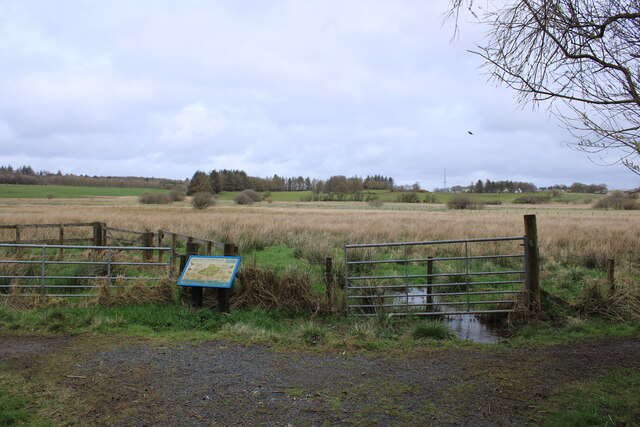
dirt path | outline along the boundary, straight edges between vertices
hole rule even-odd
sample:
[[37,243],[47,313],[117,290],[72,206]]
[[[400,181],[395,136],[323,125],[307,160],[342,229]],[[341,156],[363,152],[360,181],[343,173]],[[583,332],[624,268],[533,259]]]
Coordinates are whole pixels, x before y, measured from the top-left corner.
[[478,348],[447,350],[417,349],[405,355],[366,355],[337,352],[318,354],[275,351],[260,346],[214,341],[195,344],[126,337],[53,337],[0,335],[0,370],[51,385],[69,402],[76,402],[74,409],[62,410],[52,415],[54,422],[106,425],[305,425],[312,424],[413,425],[417,424],[512,425],[535,421],[536,409],[544,408],[544,402],[566,384],[600,374],[610,367],[640,370],[640,338],[610,338],[545,348]]

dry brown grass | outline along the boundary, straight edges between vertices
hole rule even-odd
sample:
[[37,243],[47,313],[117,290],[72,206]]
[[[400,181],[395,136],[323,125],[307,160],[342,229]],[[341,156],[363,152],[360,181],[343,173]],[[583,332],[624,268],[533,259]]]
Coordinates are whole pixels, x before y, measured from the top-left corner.
[[143,281],[133,281],[133,284],[128,288],[122,276],[115,279],[115,286],[112,286],[107,279],[101,279],[92,283],[99,286],[98,291],[94,298],[86,301],[85,305],[116,306],[120,306],[132,304],[145,304],[154,303],[169,304],[175,302],[175,285],[170,279],[161,279],[156,284],[150,284]]
[[320,296],[311,289],[311,281],[307,273],[299,270],[287,270],[278,272],[253,265],[247,265],[242,268],[238,275],[240,286],[234,294],[233,303],[234,308],[243,307],[268,308],[288,310],[303,310],[315,313],[326,309],[326,304]]
[[625,283],[621,286],[617,286],[613,292],[604,290],[601,286],[594,284],[586,289],[574,304],[576,311],[587,317],[596,316],[619,322],[636,321],[640,320],[640,288],[629,283]]
[[[62,205],[3,205],[4,214],[0,219],[1,224],[83,222],[102,221],[113,227],[140,230],[147,228],[152,230],[165,229],[198,237],[234,243],[240,247],[241,253],[251,249],[280,244],[296,248],[314,246],[314,242],[322,240],[322,250],[339,250],[344,243],[414,241],[485,237],[517,236],[523,234],[523,215],[530,212],[523,210],[489,209],[482,211],[418,211],[284,207],[261,206],[246,210],[242,207],[220,206],[204,211],[196,211],[186,206],[81,205]],[[640,212],[595,212],[572,209],[558,210],[537,209],[541,254],[546,257],[564,259],[571,257],[597,258],[601,259],[624,256],[636,256],[636,250],[640,237]]]

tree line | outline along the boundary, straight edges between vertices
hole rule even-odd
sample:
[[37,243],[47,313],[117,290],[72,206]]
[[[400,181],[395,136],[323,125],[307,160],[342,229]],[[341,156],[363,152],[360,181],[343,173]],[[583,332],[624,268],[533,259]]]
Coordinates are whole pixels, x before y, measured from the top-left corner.
[[451,191],[456,192],[491,193],[528,193],[537,192],[538,188],[532,183],[512,181],[508,180],[494,181],[487,179],[485,181],[479,180],[475,183],[472,183],[468,186],[455,186],[451,187]]
[[[241,170],[213,170],[208,173],[197,171],[190,180],[177,180],[160,178],[99,176],[64,174],[60,171],[54,173],[47,171],[34,171],[32,167],[26,165],[15,169],[10,165],[0,167],[0,184],[41,185],[57,185],[120,188],[148,188],[186,191],[188,196],[199,192],[218,193],[225,191],[242,191],[250,189],[258,192],[285,191],[310,191],[327,194],[356,194],[364,191],[377,190],[414,192],[421,190],[418,183],[408,186],[396,186],[393,178],[381,175],[368,175],[364,178],[356,176],[335,175],[325,180],[313,179],[306,177],[283,177],[276,175],[266,178],[248,176],[246,172]],[[529,193],[539,191],[565,191],[577,193],[590,193],[603,194],[608,192],[607,184],[586,184],[575,182],[569,186],[565,185],[556,185],[538,188],[532,183],[520,182],[507,180],[493,181],[488,179],[478,181],[467,186],[452,186],[450,191],[457,192],[490,193]],[[437,190],[433,192],[450,190],[446,189]]]
[[161,178],[96,176],[64,174],[60,171],[54,173],[47,171],[34,171],[31,166],[23,166],[15,169],[10,165],[5,166],[0,166],[0,184],[37,185],[55,185],[118,188],[151,188],[156,189],[179,190],[184,191],[186,181]]
[[605,194],[608,192],[608,188],[606,184],[584,184],[579,182],[575,182],[569,186],[563,185],[553,185],[543,189],[550,191],[556,190],[577,193],[582,193]]
[[485,181],[479,180],[475,183],[472,183],[468,186],[455,186],[451,187],[451,191],[457,193],[461,192],[484,193],[532,193],[540,191],[551,191],[555,190],[559,191],[577,193],[583,193],[606,194],[608,190],[607,184],[587,184],[575,182],[569,186],[565,185],[554,185],[546,187],[538,187],[532,183],[512,181],[508,180],[494,181],[487,179]]
[[367,176],[363,178],[355,176],[348,178],[343,175],[333,176],[326,180],[312,179],[308,177],[283,177],[276,175],[269,178],[250,177],[243,170],[222,170],[213,170],[208,173],[201,171],[196,171],[189,182],[187,189],[187,195],[192,195],[199,192],[218,193],[225,191],[243,191],[249,189],[260,192],[283,191],[312,191],[318,193],[339,193],[346,194],[358,192],[365,190],[394,190],[394,182],[393,178],[380,175]]

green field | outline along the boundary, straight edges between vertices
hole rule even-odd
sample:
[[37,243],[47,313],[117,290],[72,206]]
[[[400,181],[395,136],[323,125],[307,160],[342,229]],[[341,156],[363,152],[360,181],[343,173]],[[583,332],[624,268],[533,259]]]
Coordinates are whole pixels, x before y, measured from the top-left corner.
[[[421,192],[417,193],[420,203],[430,202],[428,203],[446,204],[452,197],[459,196],[466,196],[478,202],[483,203],[507,204],[512,203],[518,198],[529,194],[533,194],[543,197],[549,197],[549,203],[588,204],[594,200],[603,196],[596,194],[572,193],[562,193],[555,197],[551,197],[551,194],[547,192],[518,194],[510,193],[477,193],[461,194],[449,193],[430,193]],[[270,200],[276,202],[299,202],[307,200],[312,196],[312,191],[293,191],[291,192],[273,192],[269,193]],[[407,192],[398,191],[373,190],[362,192],[364,202],[373,198],[386,203],[395,203],[402,194]],[[226,191],[218,194],[217,197],[221,200],[233,200],[237,192]]]
[[[44,199],[67,198],[114,197],[132,196],[137,197],[144,193],[167,193],[168,190],[144,188],[113,188],[49,185],[22,185],[0,184],[0,198],[39,198]],[[509,204],[525,194],[498,193],[487,193],[477,194],[463,194],[479,203],[500,204]],[[284,191],[268,193],[265,200],[275,202],[301,202],[310,200],[312,191]],[[588,204],[602,196],[594,194],[562,193],[558,197],[550,198],[549,202],[554,203],[579,204]],[[373,199],[386,203],[396,203],[403,192],[399,191],[372,190],[362,192],[362,200],[367,201]],[[434,193],[418,192],[417,196],[420,203],[429,203],[446,204],[448,200],[462,194],[446,193]],[[224,191],[215,196],[220,200],[231,201],[238,192]],[[551,195],[548,193],[533,193],[543,197]]]
[[144,188],[114,188],[92,187],[61,186],[59,185],[22,185],[0,184],[0,198],[76,198],[99,197],[113,197],[132,196],[137,197],[144,193],[169,193],[165,190]]

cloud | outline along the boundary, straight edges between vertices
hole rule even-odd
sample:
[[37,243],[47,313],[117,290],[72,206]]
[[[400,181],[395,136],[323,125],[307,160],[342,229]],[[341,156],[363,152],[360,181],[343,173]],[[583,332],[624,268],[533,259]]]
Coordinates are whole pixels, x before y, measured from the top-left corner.
[[78,1],[6,0],[0,7],[0,163],[27,163],[36,168],[88,174],[128,175],[145,174],[181,178],[191,176],[196,170],[243,169],[251,175],[326,178],[335,174],[355,175],[380,174],[394,177],[399,184],[420,181],[425,188],[441,186],[444,167],[451,175],[450,183],[464,184],[473,179],[512,179],[517,175],[535,182],[607,181],[613,186],[634,187],[638,181],[621,167],[597,168],[586,156],[566,148],[571,139],[546,112],[520,108],[508,89],[490,84],[477,68],[482,61],[466,51],[482,38],[483,29],[462,23],[462,37],[451,44],[452,29],[442,25],[442,14],[450,3],[403,0],[396,2],[341,1],[269,2]]

